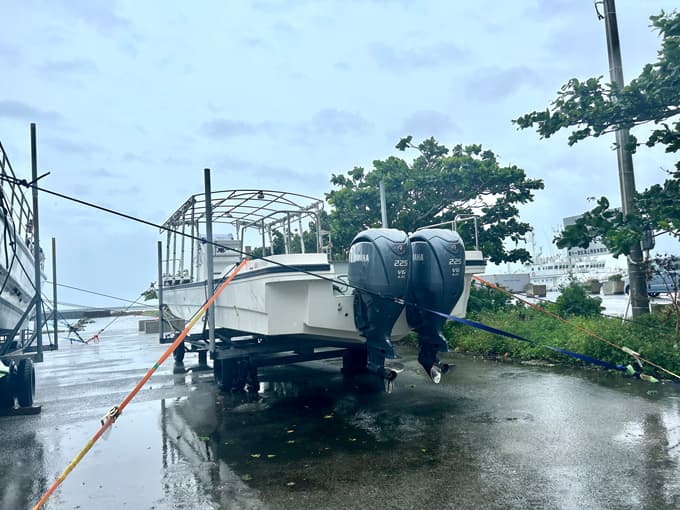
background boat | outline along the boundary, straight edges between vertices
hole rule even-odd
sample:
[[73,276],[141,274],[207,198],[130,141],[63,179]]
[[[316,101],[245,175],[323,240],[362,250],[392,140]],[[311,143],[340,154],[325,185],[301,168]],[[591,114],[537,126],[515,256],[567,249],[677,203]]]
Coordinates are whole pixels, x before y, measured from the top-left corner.
[[0,170],[2,177],[0,181],[0,227],[2,231],[2,240],[0,244],[0,334],[6,334],[14,330],[29,306],[35,293],[34,276],[34,259],[33,252],[34,234],[33,229],[34,221],[32,207],[25,195],[23,187],[16,183],[17,178],[2,144],[0,142]]
[[[500,276],[504,274],[515,274],[528,275],[529,283],[533,285],[545,285],[547,291],[556,291],[565,286],[572,280],[584,283],[590,280],[596,280],[602,284],[615,275],[619,275],[623,280],[627,274],[627,262],[625,256],[614,257],[607,247],[599,241],[593,241],[588,248],[578,248],[562,249],[545,256],[541,250],[536,248],[532,235],[530,238],[532,258],[532,262],[504,264],[488,268],[491,276]],[[563,223],[565,227],[574,223],[579,216],[572,216],[563,218]]]

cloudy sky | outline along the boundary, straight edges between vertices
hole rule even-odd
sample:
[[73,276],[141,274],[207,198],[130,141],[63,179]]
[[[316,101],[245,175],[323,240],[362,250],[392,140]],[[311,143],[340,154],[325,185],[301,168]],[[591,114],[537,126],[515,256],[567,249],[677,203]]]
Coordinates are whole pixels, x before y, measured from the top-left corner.
[[[438,1],[331,1],[281,0],[174,2],[67,0],[0,0],[0,138],[18,175],[29,176],[29,122],[38,123],[39,170],[52,172],[40,185],[161,224],[189,194],[202,191],[203,167],[212,168],[213,189],[266,187],[321,196],[330,189],[329,177],[398,153],[393,147],[400,137],[410,134],[418,141],[432,135],[446,145],[480,143],[499,154],[502,163],[519,165],[531,178],[543,178],[546,188],[520,214],[536,227],[536,240],[546,250],[562,218],[591,208],[586,197],[608,195],[618,203],[618,179],[612,136],[568,146],[565,135],[541,141],[533,130],[517,131],[510,120],[530,111],[545,108],[568,78],[608,75],[604,22],[598,20],[592,0]],[[156,230],[45,195],[40,195],[42,246],[49,248],[49,237],[57,238],[58,279],[61,283],[133,299],[156,277]],[[675,0],[616,0],[626,81],[638,75],[644,64],[655,60],[660,39],[649,27],[649,16],[678,6]],[[635,158],[638,189],[661,180],[674,161],[660,151],[643,149]],[[72,303],[121,304],[62,289],[59,300]]]

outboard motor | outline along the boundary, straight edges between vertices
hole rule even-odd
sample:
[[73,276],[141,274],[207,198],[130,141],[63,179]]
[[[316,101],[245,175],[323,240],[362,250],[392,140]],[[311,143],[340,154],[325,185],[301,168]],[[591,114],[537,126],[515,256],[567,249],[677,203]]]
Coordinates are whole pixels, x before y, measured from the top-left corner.
[[391,330],[403,309],[403,303],[398,303],[393,299],[403,299],[407,296],[409,265],[409,244],[407,236],[404,232],[394,229],[369,229],[356,235],[350,247],[348,273],[350,285],[356,288],[354,296],[354,319],[356,327],[366,339],[368,355],[368,369],[379,374],[384,374],[384,358],[397,358],[390,339]]
[[447,319],[424,310],[432,310],[449,315],[464,291],[465,249],[462,241],[456,232],[444,229],[422,229],[410,235],[411,261],[408,302],[406,313],[409,325],[419,334],[419,353],[418,360],[435,383],[440,383],[442,373],[448,372],[448,365],[440,365],[436,353],[448,351],[448,344],[441,331]]

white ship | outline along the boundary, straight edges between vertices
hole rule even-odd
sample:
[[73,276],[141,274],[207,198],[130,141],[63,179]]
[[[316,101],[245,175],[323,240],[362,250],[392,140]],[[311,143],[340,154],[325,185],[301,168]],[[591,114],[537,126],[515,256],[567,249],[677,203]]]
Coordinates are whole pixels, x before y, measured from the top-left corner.
[[[546,285],[546,290],[557,290],[561,287],[568,285],[571,279],[584,283],[590,280],[596,280],[602,283],[615,275],[619,275],[624,279],[627,274],[627,262],[625,256],[614,257],[606,246],[599,241],[593,241],[588,248],[577,248],[563,249],[552,255],[544,256],[540,252],[532,257],[532,261],[523,265],[522,271],[528,273],[532,284],[539,284]],[[574,224],[580,216],[573,216],[562,219],[564,227]]]
[[532,284],[545,284],[547,290],[556,290],[569,284],[570,280],[574,280],[585,283],[590,280],[596,280],[603,284],[610,277],[618,274],[624,277],[627,273],[626,257],[614,258],[606,247],[596,246],[592,245],[587,249],[578,249],[566,251],[550,256],[536,256],[533,262],[524,264],[524,271],[528,273]]

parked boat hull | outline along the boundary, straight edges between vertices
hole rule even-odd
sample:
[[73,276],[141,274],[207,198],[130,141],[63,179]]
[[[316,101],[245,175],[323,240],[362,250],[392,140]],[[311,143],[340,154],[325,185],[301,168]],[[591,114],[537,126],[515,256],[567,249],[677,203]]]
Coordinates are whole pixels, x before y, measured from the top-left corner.
[[[354,297],[349,288],[333,281],[341,281],[344,275],[336,274],[334,267],[328,262],[325,254],[312,253],[306,254],[273,255],[265,260],[254,260],[247,264],[216,300],[215,309],[215,327],[219,334],[229,337],[240,336],[306,338],[338,345],[364,343],[365,339],[355,326],[353,307]],[[188,321],[208,298],[206,281],[163,287],[163,302],[175,316]],[[469,296],[472,274],[484,272],[484,265],[480,252],[468,251],[469,263],[466,267],[464,291],[451,313],[464,318]],[[401,339],[410,332],[405,313],[401,313],[391,332],[391,339]],[[199,322],[191,333],[199,333],[205,327]],[[307,272],[291,271],[285,267],[294,267]]]
[[2,212],[0,212],[0,226],[5,234],[0,245],[0,331],[10,331],[14,329],[27,308],[34,293],[33,276],[34,268],[33,255],[22,239],[12,235],[12,224]]

